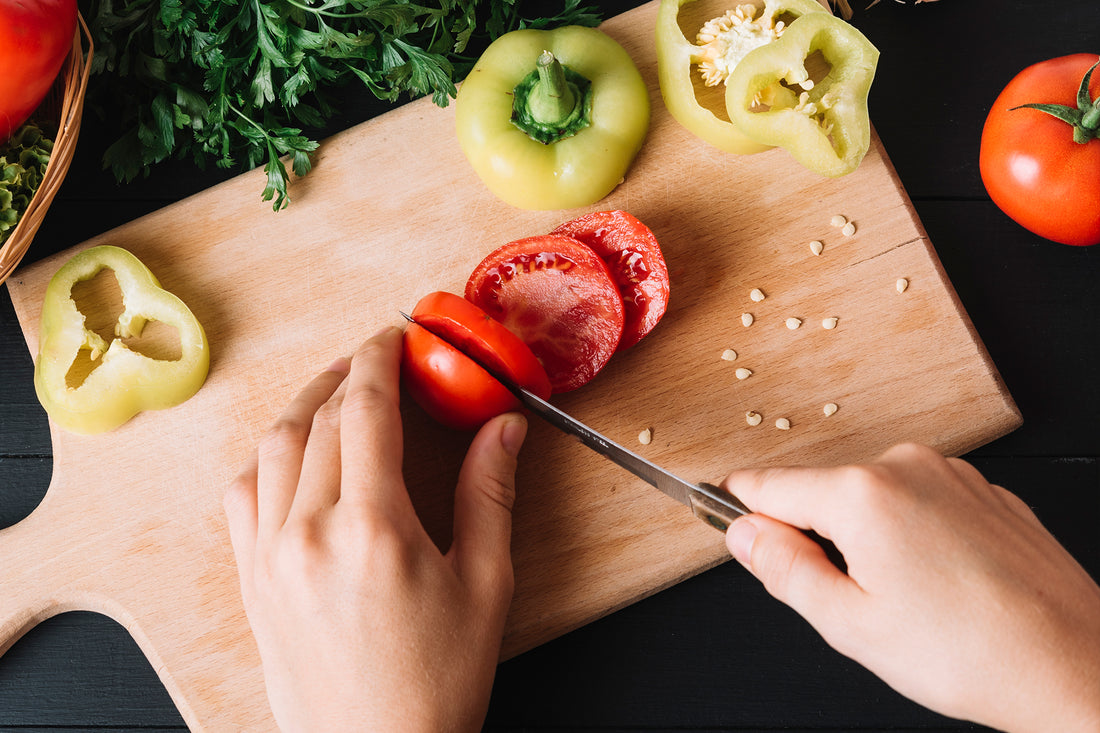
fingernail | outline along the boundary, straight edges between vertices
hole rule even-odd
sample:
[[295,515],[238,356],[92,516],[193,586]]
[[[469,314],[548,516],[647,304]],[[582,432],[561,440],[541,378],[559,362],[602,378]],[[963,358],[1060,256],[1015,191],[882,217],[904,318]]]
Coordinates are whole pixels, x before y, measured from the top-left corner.
[[346,374],[350,371],[350,358],[342,356],[334,360],[327,370],[328,371]]
[[749,520],[745,518],[739,518],[732,523],[727,531],[726,538],[726,545],[732,556],[745,567],[751,570],[751,554],[753,545],[758,532],[757,527]]
[[374,335],[373,333],[372,339],[378,338],[389,333],[390,332],[396,330],[400,330],[392,325],[388,325],[378,330]]
[[508,416],[501,429],[500,440],[502,446],[507,453],[513,457],[517,457],[525,438],[527,431],[527,420],[521,415],[517,413]]

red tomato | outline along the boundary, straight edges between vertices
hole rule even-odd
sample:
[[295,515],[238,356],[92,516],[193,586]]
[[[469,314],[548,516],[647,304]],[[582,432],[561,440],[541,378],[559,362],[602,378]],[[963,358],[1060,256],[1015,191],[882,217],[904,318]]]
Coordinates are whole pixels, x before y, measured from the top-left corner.
[[622,296],[625,312],[623,335],[618,346],[620,351],[634,345],[654,328],[666,312],[669,296],[669,277],[664,258],[656,238],[649,228],[632,215],[623,211],[603,211],[589,214],[562,224],[550,233],[571,236],[593,249],[608,265]]
[[549,377],[553,392],[569,391],[585,384],[601,370],[614,353],[623,332],[624,316],[623,302],[608,267],[593,250],[573,238],[559,235],[541,235],[510,242],[491,253],[477,266],[466,284],[465,296],[519,336],[537,356]]
[[0,123],[0,144],[7,140],[16,129],[31,115],[41,102],[57,77],[62,64],[73,45],[77,19],[77,0],[0,0]]
[[[1100,243],[1100,140],[1094,136],[1086,142],[1075,142],[1072,125],[1036,108],[1017,108],[1025,104],[1055,104],[1078,110],[1078,92],[1085,74],[1098,60],[1097,54],[1075,54],[1038,63],[1023,70],[1006,87],[993,104],[982,132],[980,158],[982,180],[994,203],[1019,224],[1046,239],[1066,244],[1082,246]],[[1100,91],[1100,71],[1093,74],[1088,92],[1089,100],[1095,100]]]
[[519,400],[487,371],[464,354],[469,353],[493,370],[509,378],[544,399],[550,396],[550,383],[544,370],[529,348],[514,334],[475,305],[455,294],[437,291],[422,298],[411,313],[416,322],[408,324],[403,341],[402,375],[404,384],[411,395],[433,418],[446,425],[460,429],[473,429],[495,416],[521,407]]

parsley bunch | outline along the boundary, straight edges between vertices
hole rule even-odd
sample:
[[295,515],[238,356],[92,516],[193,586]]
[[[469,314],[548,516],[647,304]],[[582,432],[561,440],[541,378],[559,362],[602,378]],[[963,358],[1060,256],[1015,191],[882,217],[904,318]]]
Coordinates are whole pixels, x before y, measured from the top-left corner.
[[391,102],[431,94],[436,104],[445,107],[484,46],[503,33],[522,27],[547,28],[565,24],[596,25],[601,18],[577,0],[566,0],[552,13],[543,8],[532,17],[524,16],[516,0],[437,0],[423,4],[399,0],[94,0],[92,31],[96,47],[91,68],[95,78],[89,94],[95,105],[112,108],[125,133],[104,152],[104,163],[120,181],[129,181],[170,157],[190,158],[202,168],[211,160],[220,168],[264,166],[268,176],[262,197],[277,211],[288,205],[286,157],[290,157],[295,175],[306,175],[317,143],[306,131],[320,129],[334,116],[339,98],[332,92],[349,82],[360,82],[379,99]]

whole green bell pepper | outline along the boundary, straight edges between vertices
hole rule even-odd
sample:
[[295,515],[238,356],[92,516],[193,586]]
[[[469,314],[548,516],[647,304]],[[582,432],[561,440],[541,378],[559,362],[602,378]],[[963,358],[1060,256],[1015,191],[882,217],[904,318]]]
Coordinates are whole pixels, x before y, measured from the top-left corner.
[[[47,285],[42,312],[34,380],[37,396],[52,420],[60,427],[73,433],[96,434],[117,428],[142,410],[172,407],[190,398],[203,385],[209,369],[209,346],[203,328],[181,299],[161,288],[158,280],[132,253],[117,247],[105,245],[86,249],[65,262]],[[113,271],[121,291],[123,311],[116,322],[110,343],[88,326],[72,295],[78,282],[90,280],[106,268]],[[139,336],[149,321],[157,321],[175,328],[179,339],[179,359],[155,359],[130,348],[123,340]]]
[[[730,74],[726,82],[726,108],[732,122],[745,135],[764,144],[783,147],[802,165],[822,175],[833,177],[845,175],[858,167],[870,145],[868,98],[879,56],[877,49],[859,32],[845,21],[825,12],[802,16],[790,25],[779,39],[750,53]],[[818,55],[823,58],[828,73],[814,83],[806,60]]]
[[461,85],[456,98],[456,133],[463,151],[476,173],[493,193],[508,204],[525,209],[565,209],[589,205],[607,196],[623,179],[648,133],[650,110],[647,86],[630,56],[615,40],[595,28],[569,26],[547,31],[530,29],[509,32],[491,43]]

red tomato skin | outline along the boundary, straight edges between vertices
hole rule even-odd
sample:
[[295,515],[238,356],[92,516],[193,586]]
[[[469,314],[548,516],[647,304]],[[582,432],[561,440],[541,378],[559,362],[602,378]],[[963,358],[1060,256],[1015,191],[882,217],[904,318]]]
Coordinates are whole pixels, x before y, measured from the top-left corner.
[[623,333],[624,311],[622,299],[611,273],[604,261],[590,248],[573,238],[559,235],[538,235],[510,242],[489,254],[475,269],[466,283],[465,296],[522,339],[539,359],[549,377],[553,394],[570,391],[584,385],[603,369],[615,352]]
[[417,324],[408,324],[403,339],[402,380],[410,395],[435,420],[456,430],[473,430],[496,415],[521,408],[518,399],[502,385],[455,348]]
[[624,305],[624,327],[618,350],[622,351],[636,344],[656,326],[667,310],[670,288],[668,269],[657,238],[649,228],[634,216],[623,210],[594,212],[561,224],[550,233],[571,236],[593,249],[607,264],[620,291]]
[[437,292],[421,298],[411,315],[416,320],[407,327],[403,340],[402,377],[407,391],[427,413],[442,424],[461,430],[475,429],[497,415],[522,408],[519,400],[488,372],[467,356],[466,352],[544,399],[550,396],[549,380],[537,359],[520,339],[467,300],[453,293]]
[[[1026,68],[1010,81],[993,104],[982,131],[979,161],[982,180],[991,198],[997,206],[1020,225],[1045,239],[1074,246],[1088,246],[1100,243],[1100,138],[1081,144],[1073,141],[1073,129],[1069,124],[1039,110],[1011,108],[1030,103],[1049,103],[1077,107],[1077,92],[1085,73],[1100,57],[1095,54],[1073,54],[1038,63]],[[1093,99],[1100,93],[1100,73],[1094,72],[1089,90]]]
[[42,101],[60,72],[61,66],[73,46],[77,20],[77,0],[0,0],[0,123],[0,143],[6,141],[17,128],[25,122]]

